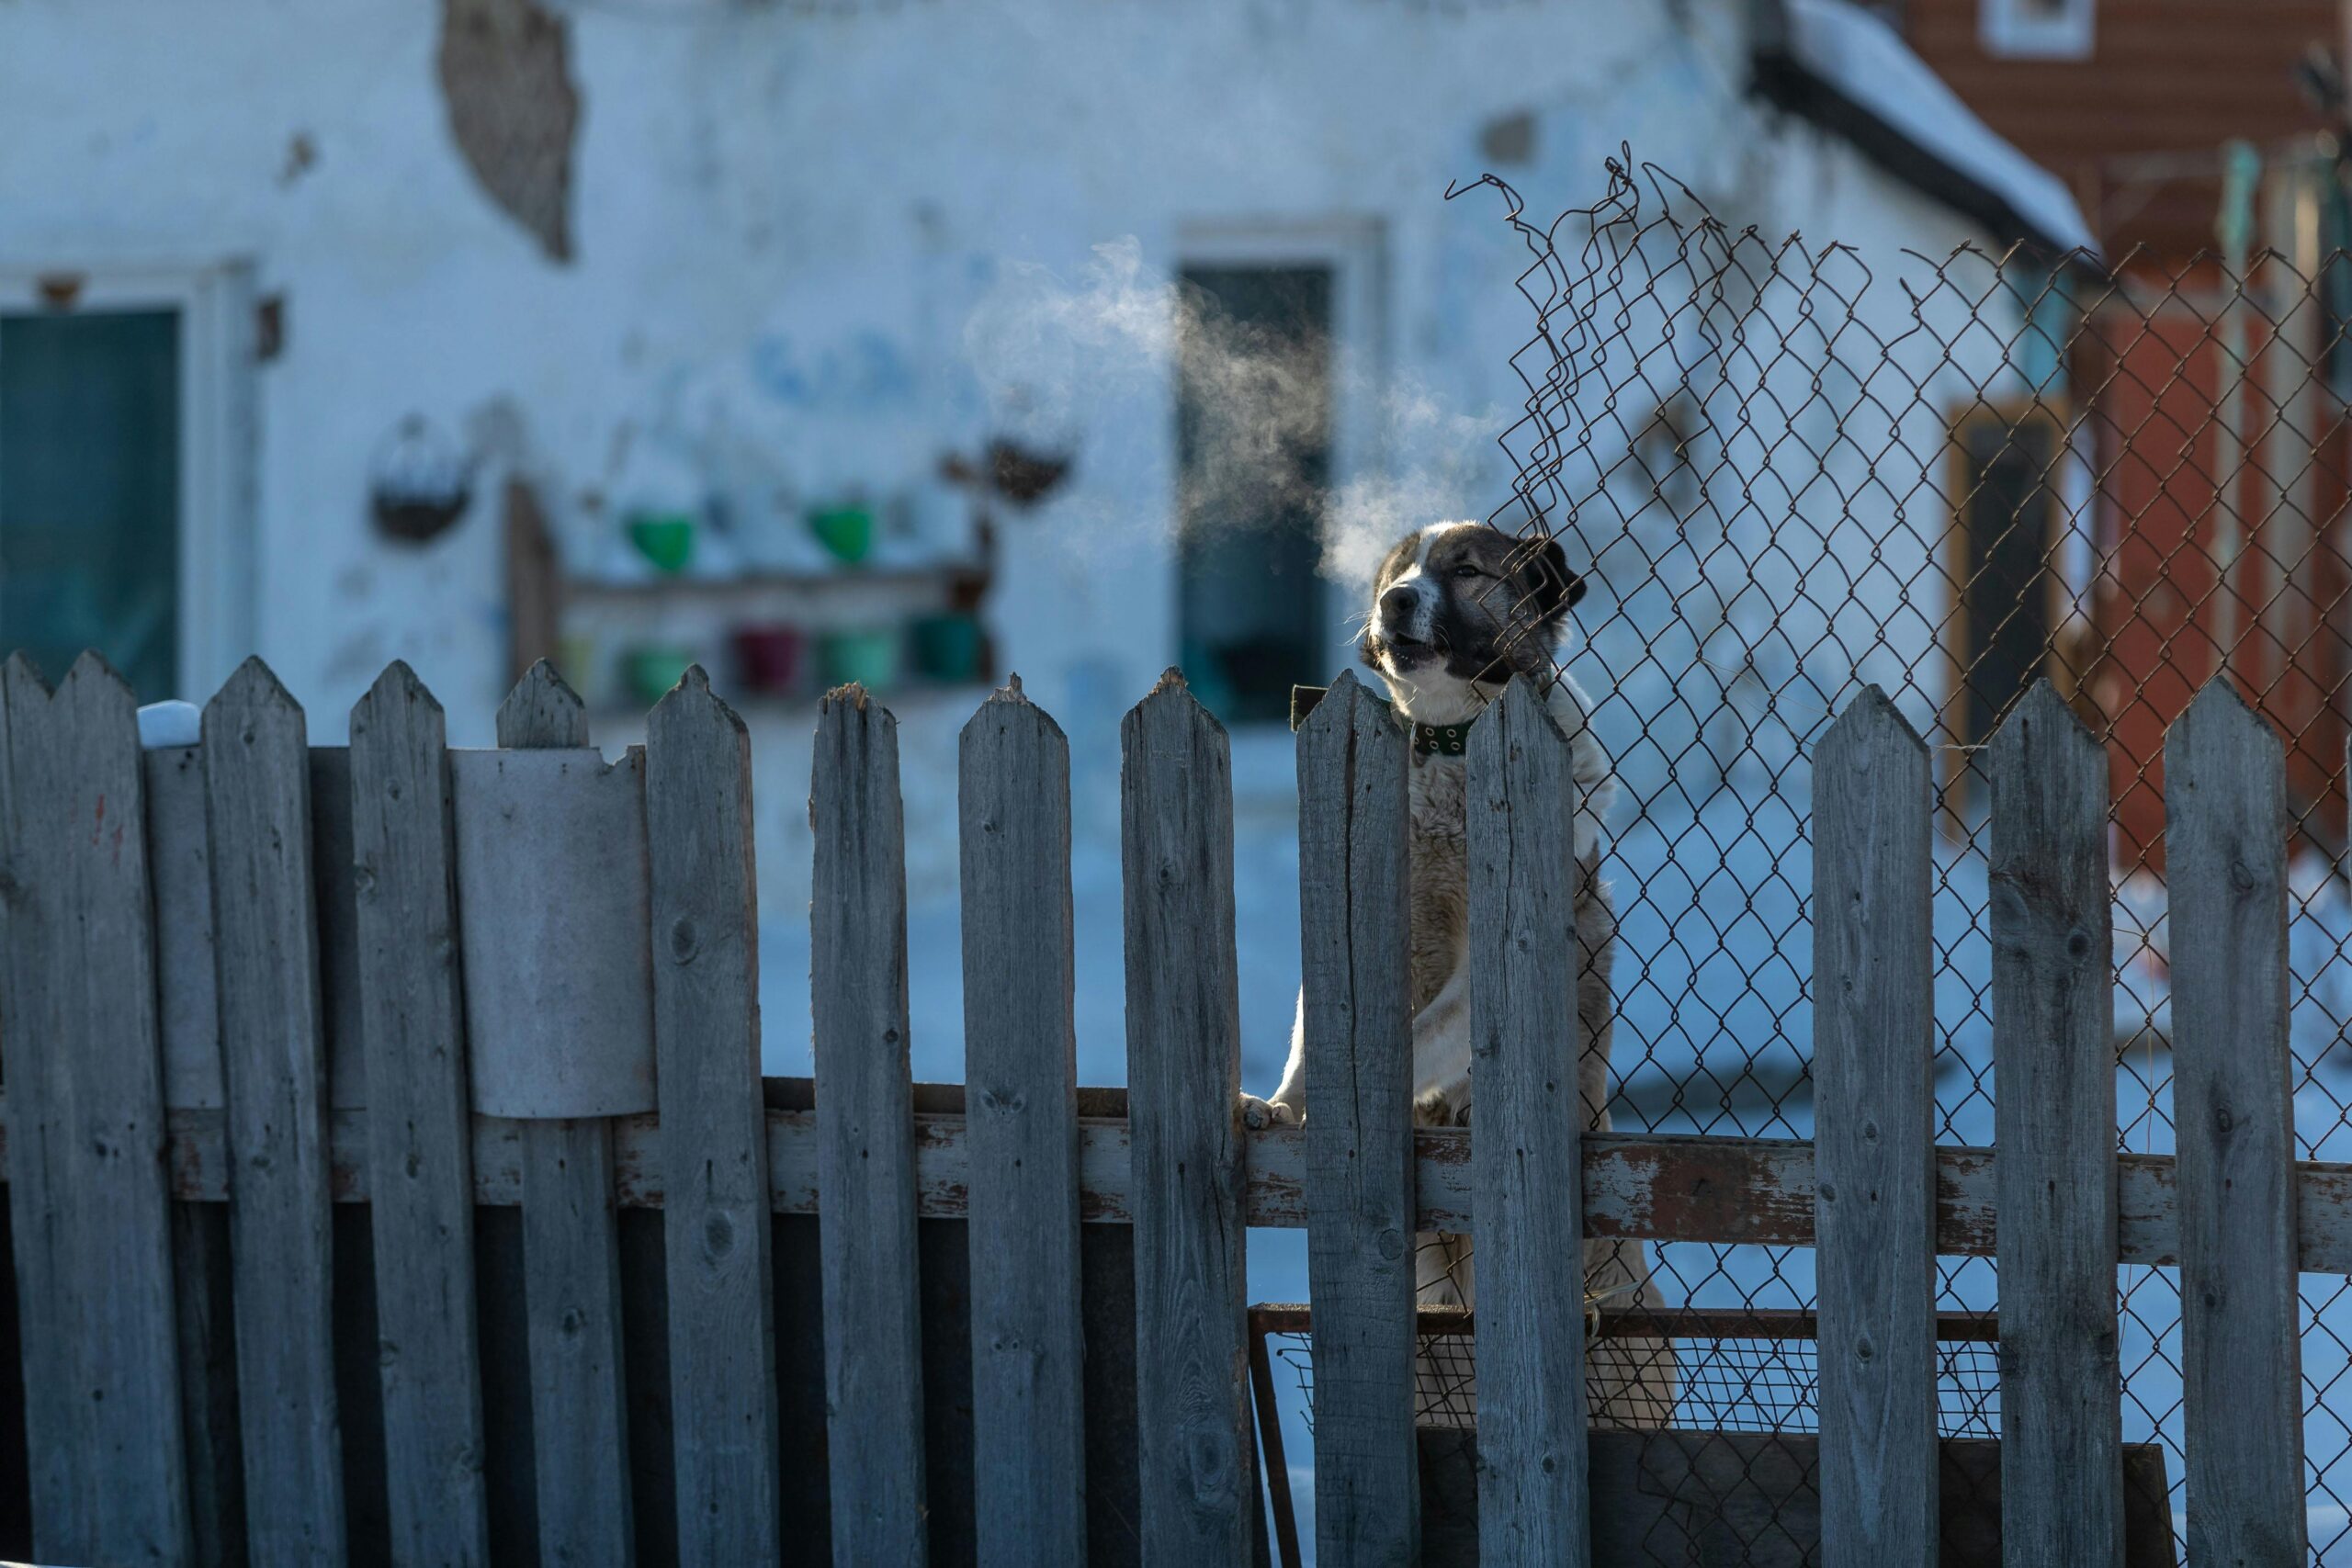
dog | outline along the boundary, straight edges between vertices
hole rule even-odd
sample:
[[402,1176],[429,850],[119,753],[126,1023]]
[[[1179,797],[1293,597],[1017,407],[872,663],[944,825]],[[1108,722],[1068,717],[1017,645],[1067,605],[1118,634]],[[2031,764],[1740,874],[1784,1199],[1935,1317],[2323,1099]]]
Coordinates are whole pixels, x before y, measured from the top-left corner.
[[[1588,591],[1555,541],[1521,539],[1483,524],[1453,521],[1422,528],[1398,542],[1379,566],[1358,652],[1386,687],[1397,716],[1416,728],[1409,779],[1410,993],[1415,1121],[1421,1125],[1469,1125],[1472,1104],[1465,801],[1467,730],[1515,674],[1533,684],[1569,742],[1578,800],[1571,834],[1583,874],[1573,916],[1583,955],[1577,1004],[1584,1043],[1577,1076],[1587,1129],[1607,1131],[1615,921],[1608,886],[1598,875],[1601,822],[1618,789],[1610,761],[1589,724],[1590,701],[1566,671],[1570,611]],[[1676,1395],[1673,1360],[1665,1341],[1611,1337],[1589,1347],[1594,1426],[1657,1427],[1668,1422]],[[1640,1243],[1602,1241],[1586,1244],[1587,1293],[1611,1308],[1658,1303]],[[1417,1239],[1417,1295],[1424,1304],[1476,1305],[1469,1238],[1425,1235]],[[1302,1122],[1306,1115],[1304,993],[1282,1082],[1267,1099],[1244,1095],[1240,1113],[1249,1127]],[[1422,1400],[1424,1423],[1472,1425],[1476,1385],[1457,1369],[1435,1380],[1446,1392],[1436,1404]]]

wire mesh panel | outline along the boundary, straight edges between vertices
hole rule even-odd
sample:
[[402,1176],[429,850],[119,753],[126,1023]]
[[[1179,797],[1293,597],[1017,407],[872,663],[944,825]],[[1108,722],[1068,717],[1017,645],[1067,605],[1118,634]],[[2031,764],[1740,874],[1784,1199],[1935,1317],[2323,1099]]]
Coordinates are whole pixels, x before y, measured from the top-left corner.
[[[1667,173],[1612,160],[1603,199],[1537,227],[1507,186],[1483,181],[1526,246],[1534,333],[1514,361],[1527,396],[1502,444],[1517,479],[1493,523],[1538,545],[1555,539],[1590,585],[1564,654],[1622,784],[1602,866],[1617,909],[1611,1121],[1617,1129],[1791,1138],[1812,1136],[1810,754],[1832,717],[1862,682],[1880,684],[1933,748],[1939,804],[1934,911],[1939,1142],[1993,1141],[1985,742],[2020,694],[2047,678],[2106,748],[2110,766],[2120,1146],[2133,1153],[2173,1152],[2162,753],[2163,732],[2206,680],[2223,671],[2286,740],[2290,793],[2292,1025],[2299,1157],[2352,1159],[2352,970],[2345,853],[2347,442],[2343,254],[2256,253],[2239,265],[1978,251],[1887,256],[1724,225]],[[2314,1561],[2352,1561],[2351,1300],[2345,1280],[2312,1276],[2304,1283],[2307,1478]],[[2180,1300],[2175,1269],[2120,1269],[2125,1442],[2165,1446],[2172,1516],[2181,1514]],[[1813,1261],[1802,1248],[1657,1245],[1654,1281],[1664,1310],[1810,1311]],[[1685,1348],[1677,1422],[1743,1390],[1723,1419],[1780,1429],[1812,1419],[1803,1360],[1786,1344],[1713,1338]],[[1943,1260],[1939,1304],[1959,1313],[1998,1305],[1992,1259]],[[1991,1422],[1991,1361],[1984,1401],[1945,1405],[1948,1421]]]
[[[1596,1353],[1615,1343],[1670,1347],[1679,1379],[1675,1404],[1652,1423],[1702,1430],[1776,1433],[1817,1431],[1817,1359],[1812,1314],[1804,1313],[1691,1310],[1600,1314],[1591,1339]],[[1995,1325],[1988,1314],[1954,1314],[1944,1316],[1937,1349],[1939,1434],[1948,1438],[1996,1438],[1998,1435],[1998,1360]],[[1419,1327],[1416,1388],[1416,1418],[1421,1426],[1475,1426],[1475,1366],[1470,1318],[1445,1309],[1424,1309]],[[1271,1354],[1304,1395],[1309,1429],[1313,1419],[1313,1360],[1304,1308],[1253,1308],[1253,1326],[1270,1340]],[[1597,1425],[1623,1424],[1600,1374],[1588,1379],[1590,1408]]]

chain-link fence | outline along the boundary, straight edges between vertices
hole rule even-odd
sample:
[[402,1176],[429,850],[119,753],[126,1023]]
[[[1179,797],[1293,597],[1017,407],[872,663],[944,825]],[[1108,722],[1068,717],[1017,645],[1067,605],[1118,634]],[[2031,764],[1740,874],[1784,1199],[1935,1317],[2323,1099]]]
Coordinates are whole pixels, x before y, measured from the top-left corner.
[[[2222,669],[2286,739],[2292,814],[2292,1037],[2301,1157],[2352,1159],[2352,906],[2344,881],[2346,635],[2347,260],[2317,250],[2160,268],[2148,259],[1961,251],[1895,258],[1724,226],[1669,175],[1625,159],[1601,201],[1537,228],[1509,187],[1487,180],[1532,256],[1521,281],[1537,329],[1514,363],[1528,389],[1522,415],[1501,440],[1518,476],[1497,525],[1558,544],[1591,584],[1567,659],[1623,785],[1603,866],[1618,912],[1611,1115],[1616,1130],[1811,1137],[1810,757],[1815,741],[1862,682],[1880,684],[1931,744],[1939,792],[1936,911],[1939,1142],[1989,1145],[1994,1124],[1984,743],[2021,693],[2047,677],[2107,748],[2111,770],[2119,1141],[2126,1152],[2172,1153],[2161,743],[2165,727]],[[2352,1562],[2352,1293],[2343,1280],[2304,1276],[2307,1488],[2314,1561]],[[2180,1315],[2177,1269],[2120,1269],[2124,1430],[2170,1495],[2137,1501],[2158,1519],[2182,1517]],[[1804,1249],[1668,1243],[1654,1249],[1661,1313],[1807,1314],[1815,1303],[1812,1258]],[[1701,1340],[1674,1423],[1803,1432],[1815,1425],[1803,1352],[1717,1336]],[[1993,1259],[1943,1259],[1940,1306],[1954,1314],[1997,1307]],[[1968,1417],[1983,1426],[1996,1394],[1984,1387]]]

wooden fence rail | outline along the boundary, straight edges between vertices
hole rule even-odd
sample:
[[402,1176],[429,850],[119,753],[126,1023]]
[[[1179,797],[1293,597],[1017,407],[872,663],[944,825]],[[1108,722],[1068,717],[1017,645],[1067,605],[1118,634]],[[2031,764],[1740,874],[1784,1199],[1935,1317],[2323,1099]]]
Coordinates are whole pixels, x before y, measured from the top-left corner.
[[2020,703],[1995,739],[1992,880],[1997,1151],[1933,1147],[1929,771],[1921,742],[1875,689],[1858,695],[1815,756],[1815,1142],[1588,1132],[1577,1091],[1577,879],[1567,745],[1535,694],[1514,682],[1473,729],[1465,769],[1475,1127],[1415,1127],[1406,816],[1414,760],[1386,705],[1344,677],[1298,735],[1306,1125],[1242,1130],[1227,739],[1171,671],[1122,728],[1129,1089],[1080,1088],[1074,1066],[1069,746],[1016,685],[984,703],[961,738],[960,808],[967,1087],[910,1082],[903,828],[895,720],[854,687],[821,705],[812,789],[814,1080],[760,1078],[749,738],[696,671],[652,711],[645,748],[606,763],[554,671],[534,670],[500,711],[500,750],[450,751],[434,698],[397,665],[352,710],[349,750],[309,747],[300,708],[254,662],[208,708],[202,746],[140,756],[130,692],[86,657],[53,693],[18,659],[0,671],[1,1350],[22,1367],[23,1473],[0,1440],[0,1536],[55,1562],[1244,1563],[1268,1552],[1250,1415],[1246,1228],[1304,1226],[1313,1293],[1317,1560],[1333,1565],[1454,1561],[1422,1528],[1427,1451],[1415,1429],[1415,1236],[1476,1236],[1477,1560],[1552,1564],[1592,1561],[1624,1446],[1587,1439],[1582,1237],[1815,1246],[1819,1257],[1819,1560],[1834,1565],[1928,1561],[1939,1547],[1935,1258],[1998,1256],[2003,1367],[1999,1547],[2007,1562],[2120,1562],[2124,1544],[2115,1265],[2177,1262],[2184,1280],[2188,1545],[2199,1560],[2300,1563],[2305,1554],[2296,1269],[2352,1272],[2352,1168],[2294,1162],[2287,1032],[2284,790],[2278,742],[2226,687],[2203,694],[2169,739],[2178,1159],[2115,1154],[2104,758],[2046,686]]

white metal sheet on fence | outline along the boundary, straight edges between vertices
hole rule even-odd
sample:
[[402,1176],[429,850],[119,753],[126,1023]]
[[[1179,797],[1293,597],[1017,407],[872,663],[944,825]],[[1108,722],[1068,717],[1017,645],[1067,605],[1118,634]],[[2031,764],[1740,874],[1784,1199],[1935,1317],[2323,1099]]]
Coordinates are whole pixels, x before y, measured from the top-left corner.
[[650,969],[647,854],[640,758],[609,764],[594,750],[567,748],[540,750],[458,750],[451,753],[462,940],[468,969],[499,976],[501,984],[468,987],[466,1001],[474,1106],[481,1113],[523,1118],[598,1117],[651,1111],[657,1103]]

